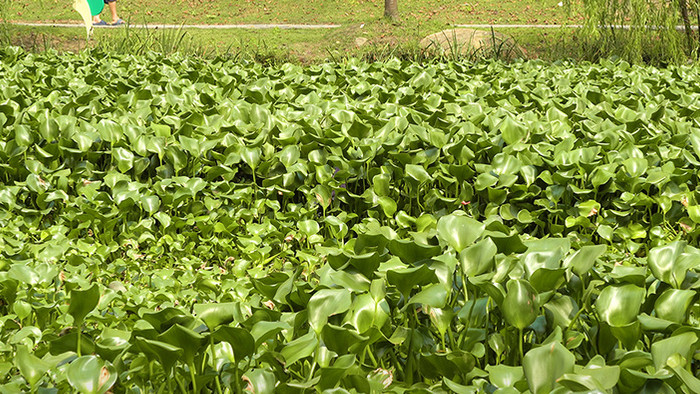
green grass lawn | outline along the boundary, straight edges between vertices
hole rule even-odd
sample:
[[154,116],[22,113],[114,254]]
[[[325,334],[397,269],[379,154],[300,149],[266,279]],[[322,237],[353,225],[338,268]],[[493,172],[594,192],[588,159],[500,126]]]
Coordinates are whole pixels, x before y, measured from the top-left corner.
[[[118,0],[118,9],[121,17],[135,22],[189,24],[279,23],[333,23],[346,24],[371,22],[382,16],[383,2],[376,0],[239,0],[234,2],[219,0]],[[399,0],[399,8],[402,19],[407,23],[415,24],[475,23],[495,24],[510,23],[559,23],[577,21],[576,17],[569,17],[564,7],[558,7],[559,0],[477,0],[473,1],[457,0]],[[8,18],[12,20],[45,22],[79,20],[78,15],[71,9],[71,0],[11,0]]]
[[[257,23],[340,24],[341,28],[316,30],[204,30],[188,29],[181,41],[177,31],[163,32],[147,32],[132,28],[132,41],[146,42],[145,35],[167,46],[175,41],[190,52],[217,54],[248,55],[258,58],[274,58],[296,60],[306,63],[347,56],[381,55],[410,50],[425,36],[449,28],[455,24],[538,24],[581,23],[580,18],[560,7],[557,0],[479,0],[475,1],[399,0],[400,21],[388,22],[382,18],[383,2],[376,0],[311,0],[302,2],[287,0],[268,1],[256,0],[240,0],[232,8],[229,2],[218,0],[118,0],[119,15],[133,24],[240,24]],[[86,43],[83,29],[36,28],[12,26],[10,34],[14,43],[33,49],[51,47],[76,51],[88,45],[101,45],[107,48],[125,47],[124,29],[97,29],[91,44]],[[8,20],[39,22],[79,22],[78,14],[72,9],[70,0],[13,0],[7,12]],[[542,30],[500,29],[514,37],[525,50],[528,58],[551,58],[557,42],[567,33],[563,31]],[[357,49],[354,41],[359,37],[367,38],[367,45]],[[103,19],[110,18],[104,10]]]

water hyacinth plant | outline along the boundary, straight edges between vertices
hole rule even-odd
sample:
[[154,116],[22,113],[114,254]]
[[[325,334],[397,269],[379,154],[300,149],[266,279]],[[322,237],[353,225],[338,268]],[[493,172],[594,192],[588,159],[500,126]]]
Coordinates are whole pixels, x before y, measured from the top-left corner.
[[0,54],[0,390],[97,393],[156,392],[497,392],[698,392],[698,299],[698,166],[700,162],[700,129],[697,121],[699,69],[693,66],[658,69],[619,62],[583,63],[499,62],[422,64],[393,60],[375,64],[358,61],[302,67],[288,64],[274,67],[152,54],[117,56],[86,52],[74,55],[30,54],[10,47]]

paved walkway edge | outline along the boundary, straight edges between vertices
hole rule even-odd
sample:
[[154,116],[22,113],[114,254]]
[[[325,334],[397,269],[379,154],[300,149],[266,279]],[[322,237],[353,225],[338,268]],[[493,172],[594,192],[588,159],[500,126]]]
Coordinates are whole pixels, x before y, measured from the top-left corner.
[[[329,29],[342,27],[341,25],[329,24],[308,25],[304,24],[242,24],[220,25],[185,25],[163,24],[131,24],[129,28],[167,29],[256,29]],[[55,27],[78,28],[84,28],[84,24],[60,23],[41,23],[19,22],[10,22],[10,24],[20,26],[43,27]],[[97,28],[118,28],[118,26],[94,26]]]
[[[568,25],[556,24],[492,24],[454,24],[453,27],[468,28],[545,28],[583,28],[585,25],[575,24]],[[632,25],[616,25],[612,27],[619,29],[629,29],[633,27]],[[685,26],[680,25],[676,26],[676,30],[685,30]],[[652,29],[659,28],[654,26],[645,26],[645,28]],[[691,30],[698,30],[698,26],[691,26]],[[612,26],[604,26],[607,28]]]

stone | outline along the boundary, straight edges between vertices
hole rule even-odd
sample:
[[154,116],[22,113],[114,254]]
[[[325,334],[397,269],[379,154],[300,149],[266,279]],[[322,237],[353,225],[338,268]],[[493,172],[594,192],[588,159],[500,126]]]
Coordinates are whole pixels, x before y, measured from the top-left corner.
[[419,46],[431,54],[451,56],[458,55],[470,57],[497,57],[503,59],[513,59],[519,57],[524,57],[524,50],[518,46],[513,38],[504,34],[490,31],[465,28],[459,28],[444,30],[430,35],[421,40]]
[[357,48],[364,46],[368,41],[368,39],[363,37],[357,37],[355,40],[355,44]]

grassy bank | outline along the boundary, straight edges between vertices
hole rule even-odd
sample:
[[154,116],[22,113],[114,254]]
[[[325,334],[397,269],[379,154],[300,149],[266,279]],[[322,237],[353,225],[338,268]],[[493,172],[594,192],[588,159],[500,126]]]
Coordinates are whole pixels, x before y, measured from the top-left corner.
[[[42,51],[48,49],[66,50],[74,52],[89,47],[124,53],[131,53],[149,49],[167,53],[176,51],[208,57],[222,56],[237,57],[267,62],[289,62],[306,64],[349,57],[359,57],[371,60],[394,56],[413,58],[418,58],[424,55],[417,43],[426,33],[419,30],[378,22],[373,25],[353,25],[331,30],[256,30],[242,29],[208,30],[191,29],[149,30],[136,28],[104,29],[97,30],[90,42],[86,41],[83,29],[69,28],[10,26],[12,43],[33,51]],[[557,60],[570,56],[577,31],[573,29],[497,29],[503,33],[512,36],[523,49],[525,57],[532,59]],[[367,39],[367,43],[358,48],[355,40],[360,37]],[[394,28],[398,33],[388,34]]]
[[[133,24],[234,24],[257,23],[340,24],[341,28],[312,30],[248,30],[244,29],[212,30],[153,30],[117,28],[97,29],[90,41],[86,41],[83,29],[76,28],[4,26],[5,35],[11,43],[37,52],[48,48],[76,51],[89,46],[119,53],[137,53],[147,49],[168,53],[176,51],[194,55],[238,57],[269,63],[292,62],[304,64],[353,57],[375,60],[393,56],[419,60],[425,55],[417,43],[427,35],[449,28],[455,24],[549,24],[574,24],[582,22],[575,9],[570,13],[554,0],[541,1],[527,0],[518,2],[487,0],[466,3],[459,1],[432,1],[422,0],[400,1],[401,19],[391,23],[381,18],[382,4],[376,1],[309,1],[298,4],[287,0],[265,1],[249,0],[228,8],[223,1],[151,1],[135,0],[119,2],[119,14]],[[528,59],[558,60],[565,59],[594,60],[617,53],[614,47],[601,54],[603,46],[589,40],[581,40],[577,29],[528,29],[500,28],[495,31],[512,36],[522,50],[521,56]],[[24,22],[77,22],[77,14],[70,7],[70,1],[18,0],[3,3],[6,20]],[[666,58],[662,44],[650,39],[644,58],[650,63],[663,64]]]
[[[252,0],[238,1],[232,6],[231,2],[219,0],[129,0],[117,2],[120,16],[125,19],[129,18],[135,22],[189,24],[275,23],[333,23],[346,24],[371,22],[382,16],[383,3],[375,0],[310,0],[301,2],[292,0]],[[409,24],[422,25],[453,23],[559,23],[578,21],[575,17],[568,17],[565,8],[558,6],[559,0],[479,0],[466,2],[462,0],[400,0],[399,5],[402,20]],[[9,17],[14,20],[42,22],[80,20],[72,9],[70,0],[13,0],[9,8]]]
[[[224,1],[188,0],[162,1],[131,0],[118,2],[120,16],[134,24],[211,24],[288,23],[311,24],[328,23],[341,24],[341,28],[329,30],[217,30],[147,31],[136,29],[97,29],[91,42],[86,42],[81,29],[9,26],[10,43],[32,50],[54,49],[75,51],[92,45],[119,52],[132,52],[147,48],[165,52],[176,50],[192,54],[236,56],[271,61],[287,61],[307,63],[352,56],[374,59],[391,56],[421,57],[418,42],[427,35],[449,28],[455,24],[516,24],[579,23],[581,19],[572,16],[554,0],[539,0],[509,1],[483,0],[474,2],[417,0],[399,2],[401,17],[399,21],[389,23],[381,18],[383,4],[377,1],[361,0],[315,0],[300,2],[286,0],[268,1],[250,0],[238,2],[234,8]],[[70,1],[16,0],[6,6],[5,14],[8,21],[49,23],[78,21],[78,14],[72,10]],[[564,32],[543,31],[503,30],[513,36],[523,48],[528,58],[549,58],[552,54],[552,46]],[[365,43],[361,47],[356,44],[358,38]]]

